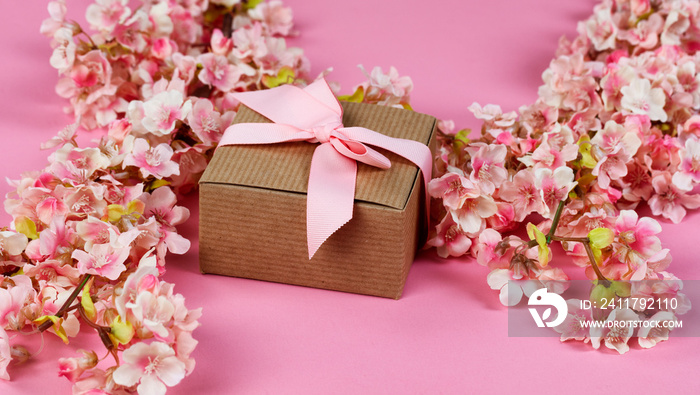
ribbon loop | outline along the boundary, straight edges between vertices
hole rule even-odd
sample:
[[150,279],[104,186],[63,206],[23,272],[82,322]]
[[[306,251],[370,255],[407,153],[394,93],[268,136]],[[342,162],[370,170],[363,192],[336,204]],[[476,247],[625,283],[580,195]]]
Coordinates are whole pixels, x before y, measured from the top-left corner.
[[408,159],[417,165],[423,173],[426,187],[431,175],[432,154],[426,145],[414,141],[389,137],[362,127],[343,128],[342,119],[342,108],[325,80],[320,79],[303,89],[289,84],[267,90],[232,94],[238,101],[275,122],[271,124],[235,124],[226,129],[219,146],[245,144],[270,144],[295,141],[304,141],[321,144],[315,151],[312,159],[307,192],[307,244],[310,259],[330,236],[352,218],[355,184],[357,169],[356,161],[384,169],[390,168],[391,164],[388,158],[366,144],[373,145],[395,153]]

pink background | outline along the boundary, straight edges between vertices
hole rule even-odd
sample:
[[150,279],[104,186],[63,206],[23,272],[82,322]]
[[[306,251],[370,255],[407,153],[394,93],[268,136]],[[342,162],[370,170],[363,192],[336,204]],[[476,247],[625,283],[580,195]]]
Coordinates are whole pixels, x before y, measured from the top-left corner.
[[[341,394],[346,393],[477,393],[592,392],[610,390],[620,393],[699,393],[698,367],[700,363],[700,338],[677,338],[648,351],[636,346],[625,356],[575,343],[561,345],[556,338],[508,338],[506,310],[486,284],[487,269],[468,259],[440,260],[427,252],[417,260],[409,276],[404,297],[398,301],[247,280],[199,274],[197,254],[197,197],[191,197],[186,203],[194,215],[181,232],[195,242],[188,255],[170,258],[165,279],[175,283],[192,308],[203,306],[202,326],[194,333],[200,344],[194,354],[198,368],[170,394],[213,393]],[[397,67],[400,73],[412,76],[415,86],[412,103],[417,111],[455,120],[460,127],[479,126],[465,108],[474,101],[499,104],[508,111],[535,100],[540,76],[554,54],[558,37],[575,34],[576,22],[589,16],[595,1],[528,0],[352,1],[286,0],[293,9],[301,35],[291,43],[305,49],[315,74],[332,65],[336,70],[328,78],[341,82],[346,93],[363,78],[355,65]],[[48,153],[39,151],[39,144],[71,121],[61,110],[64,102],[53,93],[57,73],[49,66],[49,43],[37,31],[46,14],[44,1],[4,2],[0,9],[0,156],[3,177],[17,178],[22,171],[43,168]],[[0,382],[1,394],[70,393],[70,382],[56,376],[58,357],[74,355],[74,348],[99,346],[96,335],[88,334],[66,346],[49,334],[45,351],[25,365],[10,367],[12,382]],[[696,242],[700,215],[692,213],[681,226],[663,222],[662,241],[675,257],[671,270],[683,279],[700,279],[697,252],[690,247]],[[81,22],[89,0],[69,1],[70,13]],[[37,340],[13,339],[36,350]],[[9,216],[2,212],[0,224],[8,224]],[[0,194],[4,195],[10,188],[2,184]]]

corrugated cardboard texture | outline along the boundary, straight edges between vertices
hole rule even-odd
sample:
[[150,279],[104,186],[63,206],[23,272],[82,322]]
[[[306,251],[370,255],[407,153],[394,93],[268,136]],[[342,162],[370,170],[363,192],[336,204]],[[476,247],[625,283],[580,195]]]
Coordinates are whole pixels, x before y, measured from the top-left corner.
[[[358,177],[353,219],[334,234],[322,245],[312,260],[308,259],[306,239],[306,187],[311,156],[317,145],[301,142],[275,145],[220,147],[200,182],[200,269],[204,272],[394,298],[399,298],[418,245],[423,215],[422,208],[423,203],[422,181],[414,164],[387,152],[392,164],[391,170],[380,170],[358,163]],[[405,110],[343,102],[345,111],[344,126],[362,126],[394,137],[409,138],[426,143],[433,143],[435,118]],[[243,109],[237,114],[236,122],[270,122],[248,109]]]
[[[248,146],[228,146],[219,148],[201,179],[202,183],[210,182],[250,186],[287,191],[306,193],[312,155],[317,145],[304,142]],[[343,102],[344,112],[343,123],[345,127],[360,126],[393,137],[409,139],[428,144],[431,137],[435,118],[427,115],[405,110],[380,106]],[[381,151],[390,159],[392,166],[388,171],[363,164],[358,164],[355,199],[401,209],[405,206],[413,181],[418,171],[416,166],[404,158],[389,152]],[[234,123],[247,123],[270,122],[266,118],[243,106],[235,118]]]

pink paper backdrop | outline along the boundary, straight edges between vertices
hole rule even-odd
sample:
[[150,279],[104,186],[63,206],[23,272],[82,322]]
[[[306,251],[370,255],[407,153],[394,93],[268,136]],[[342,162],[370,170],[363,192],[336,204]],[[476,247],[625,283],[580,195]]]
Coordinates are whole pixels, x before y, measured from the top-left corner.
[[[181,232],[195,242],[188,255],[170,258],[166,280],[177,283],[176,290],[186,296],[189,307],[203,306],[202,326],[194,333],[201,343],[195,353],[198,368],[170,394],[245,394],[468,393],[601,392],[609,389],[618,393],[700,393],[697,367],[700,363],[698,338],[676,338],[649,351],[636,346],[625,356],[579,344],[560,344],[555,338],[508,338],[506,312],[485,282],[487,270],[468,259],[444,261],[425,253],[416,262],[410,274],[404,297],[399,301],[199,274],[197,255],[197,198],[187,200],[193,216]],[[507,111],[535,100],[540,76],[554,54],[558,37],[575,33],[576,22],[589,16],[594,0],[445,0],[438,2],[399,0],[354,0],[350,1],[286,0],[293,9],[301,35],[291,43],[304,48],[317,74],[330,65],[336,69],[328,78],[341,82],[346,93],[363,78],[356,65],[395,67],[403,74],[412,76],[415,84],[413,104],[416,110],[457,121],[459,127],[479,126],[465,108],[474,101],[499,104]],[[57,74],[49,65],[50,48],[37,29],[46,14],[44,1],[20,1],[0,4],[0,155],[3,177],[17,178],[20,172],[44,167],[47,153],[37,147],[70,121],[60,110],[65,103],[53,93]],[[98,346],[95,335],[66,346],[49,334],[45,351],[23,366],[11,367],[12,382],[0,382],[0,394],[70,393],[70,383],[56,375],[56,358],[73,354],[75,348]],[[679,226],[665,222],[661,240],[673,253],[672,271],[684,279],[700,279],[695,247],[700,216],[694,212]],[[80,22],[89,0],[70,1],[71,14]],[[40,344],[27,338],[24,342],[34,351]],[[9,216],[2,212],[0,225],[8,224]],[[4,195],[10,188],[2,184],[0,194]]]

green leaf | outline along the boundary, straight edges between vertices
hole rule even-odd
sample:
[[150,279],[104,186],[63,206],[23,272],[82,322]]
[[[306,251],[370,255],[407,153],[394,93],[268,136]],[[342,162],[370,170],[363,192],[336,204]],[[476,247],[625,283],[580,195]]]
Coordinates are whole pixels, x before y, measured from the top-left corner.
[[458,152],[468,145],[471,141],[468,137],[471,133],[471,129],[461,129],[455,136],[453,142],[453,147],[454,151]]
[[29,218],[24,216],[20,216],[15,219],[15,229],[20,233],[24,234],[28,238],[32,240],[39,238],[39,234],[37,231],[36,224]]
[[90,289],[93,282],[93,278],[92,277],[84,287],[83,287],[81,295],[81,305],[88,319],[94,322],[96,319],[97,315],[95,307],[90,294]]
[[277,76],[264,75],[262,79],[263,84],[269,88],[274,88],[285,84],[289,84],[294,82],[295,78],[295,70],[287,66],[283,66],[278,72]]
[[588,238],[592,247],[599,250],[607,247],[611,245],[614,239],[614,233],[612,229],[606,228],[595,228],[588,233]]
[[551,252],[548,246],[547,240],[545,235],[532,223],[528,223],[526,227],[527,233],[531,240],[536,240],[538,245],[538,260],[542,266],[547,266],[550,260],[550,256]]
[[65,344],[70,344],[65,331],[62,327],[63,319],[57,317],[52,315],[46,315],[38,318],[33,321],[35,323],[39,325],[49,320],[53,323],[53,327],[56,334],[58,336],[62,339]]
[[621,281],[604,281],[594,280],[594,286],[590,293],[590,299],[593,304],[600,307],[605,302],[609,302],[615,298],[625,298],[631,296],[631,285],[629,282]]
[[338,97],[339,100],[344,101],[350,102],[361,103],[364,99],[364,90],[362,86],[359,86],[352,95],[342,95]]
[[156,189],[162,186],[166,186],[171,184],[171,182],[164,179],[156,179],[146,185],[145,190],[147,192],[151,192]]
[[248,0],[248,1],[244,3],[246,9],[252,9],[256,7],[258,5],[264,1],[262,0]]
[[581,166],[592,169],[596,166],[597,162],[594,158],[591,153],[592,145],[590,141],[590,138],[587,134],[581,137],[577,143],[579,146],[579,152],[583,158],[580,161]]
[[128,344],[134,336],[135,331],[131,323],[127,321],[122,321],[121,316],[117,316],[114,320],[110,326],[110,336],[113,340],[121,344]]

